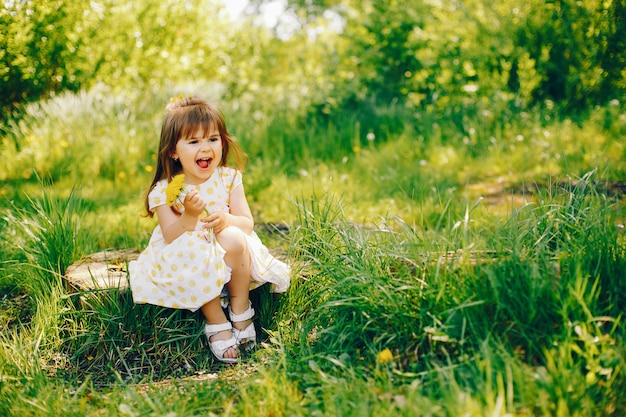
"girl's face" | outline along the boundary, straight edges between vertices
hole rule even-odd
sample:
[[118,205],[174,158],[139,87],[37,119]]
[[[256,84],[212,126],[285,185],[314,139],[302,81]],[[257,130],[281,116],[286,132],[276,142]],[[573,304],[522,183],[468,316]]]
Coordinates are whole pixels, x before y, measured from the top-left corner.
[[171,156],[174,158],[178,158],[181,164],[186,183],[191,184],[199,184],[205,181],[211,176],[222,160],[223,144],[217,126],[212,125],[206,133],[200,127],[192,136],[185,138],[180,138],[176,144],[175,151]]

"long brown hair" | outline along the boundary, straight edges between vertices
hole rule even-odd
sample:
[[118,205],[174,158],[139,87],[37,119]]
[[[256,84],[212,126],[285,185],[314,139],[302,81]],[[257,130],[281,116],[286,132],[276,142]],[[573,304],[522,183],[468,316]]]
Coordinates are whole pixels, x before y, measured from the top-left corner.
[[167,113],[162,125],[155,174],[145,198],[146,215],[152,218],[153,214],[149,207],[149,195],[156,183],[163,179],[170,181],[174,176],[182,171],[181,161],[175,160],[170,156],[175,152],[177,142],[182,138],[186,138],[195,133],[201,127],[206,134],[212,126],[216,126],[221,137],[223,149],[222,159],[217,166],[228,166],[228,158],[231,152],[235,159],[234,167],[240,170],[244,169],[248,160],[247,154],[241,149],[236,140],[228,131],[223,114],[217,107],[198,97],[193,96],[186,98],[179,98],[167,105]]

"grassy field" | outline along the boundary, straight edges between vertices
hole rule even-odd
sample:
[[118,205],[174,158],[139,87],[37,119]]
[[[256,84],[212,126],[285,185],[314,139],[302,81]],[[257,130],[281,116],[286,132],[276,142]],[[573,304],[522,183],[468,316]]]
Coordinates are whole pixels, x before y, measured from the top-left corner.
[[0,399],[0,415],[31,416],[186,416],[209,415],[266,416],[535,416],[601,416],[626,414],[626,354],[622,316],[626,308],[626,247],[623,196],[626,173],[626,120],[620,103],[593,110],[579,120],[558,118],[558,111],[515,112],[476,107],[452,114],[411,113],[401,108],[372,108],[368,114],[346,112],[329,120],[310,118],[306,123],[285,111],[252,115],[239,112],[232,103],[220,103],[230,127],[252,159],[243,179],[261,238],[293,267],[292,288],[279,298],[262,288],[252,293],[263,341],[248,359],[232,367],[216,363],[208,350],[199,314],[134,304],[128,290],[76,291],[63,279],[67,266],[91,253],[107,249],[143,249],[156,222],[142,217],[142,199],[151,178],[164,98],[177,94],[167,91],[121,96],[101,88],[28,106],[23,120],[7,126],[0,150]]

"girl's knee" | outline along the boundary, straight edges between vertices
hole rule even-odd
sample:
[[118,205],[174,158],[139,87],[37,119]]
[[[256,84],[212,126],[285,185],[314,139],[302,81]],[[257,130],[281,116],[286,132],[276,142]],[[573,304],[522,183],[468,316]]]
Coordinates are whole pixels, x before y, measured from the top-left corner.
[[221,231],[216,237],[221,246],[228,252],[239,252],[243,251],[247,248],[247,244],[244,232],[239,229],[240,228],[230,226]]

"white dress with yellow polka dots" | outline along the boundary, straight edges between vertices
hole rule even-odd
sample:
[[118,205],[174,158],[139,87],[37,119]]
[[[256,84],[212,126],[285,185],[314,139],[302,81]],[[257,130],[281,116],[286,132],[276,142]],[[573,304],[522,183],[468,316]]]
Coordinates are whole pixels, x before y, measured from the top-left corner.
[[[136,261],[131,261],[129,265],[129,277],[134,302],[141,304],[148,303],[167,307],[185,309],[195,311],[209,301],[221,295],[225,284],[230,280],[230,269],[223,259],[225,251],[216,240],[211,230],[202,230],[202,223],[198,222],[195,230],[184,233],[169,244],[165,242],[160,226],[156,227],[146,248]],[[290,270],[288,265],[272,256],[254,232],[246,236],[252,263],[252,280],[250,288],[253,289],[265,283],[271,283],[272,292],[286,292],[290,281]],[[219,167],[207,181],[199,185],[187,185],[187,190],[194,186],[206,202],[208,211],[213,212],[221,210],[229,212],[229,198],[231,191],[242,184],[241,172],[232,168]],[[161,180],[155,185],[148,198],[150,211],[166,203],[167,180]],[[182,212],[184,208],[181,202],[177,201],[174,205],[177,211]]]

